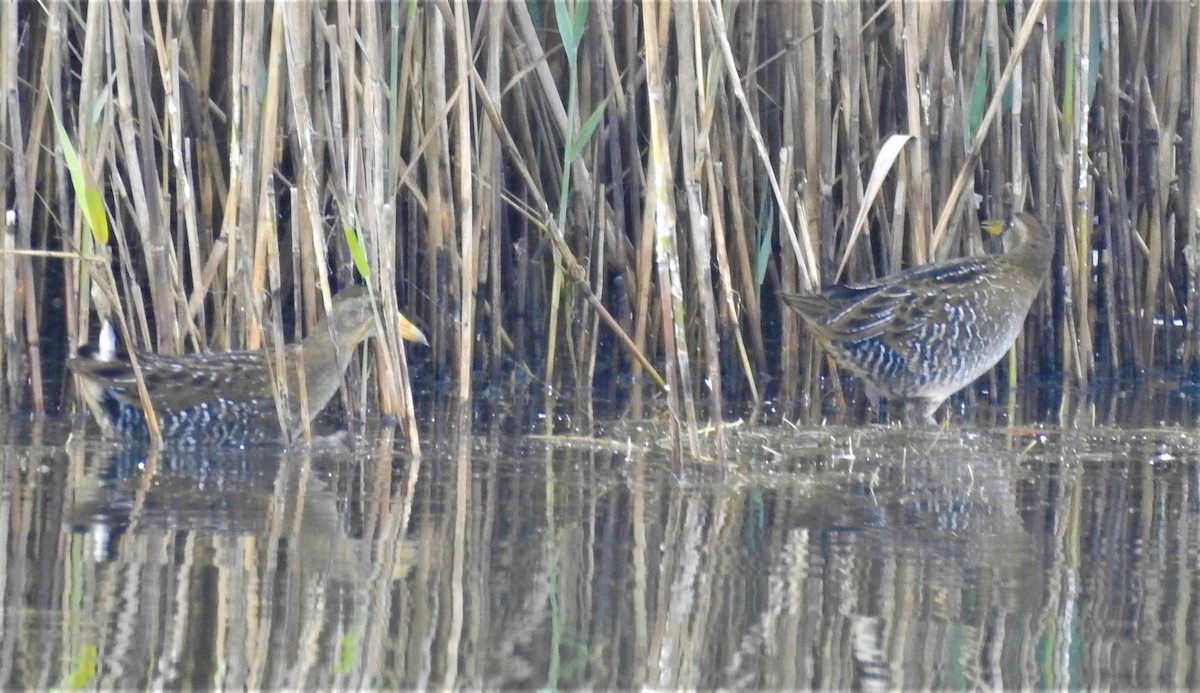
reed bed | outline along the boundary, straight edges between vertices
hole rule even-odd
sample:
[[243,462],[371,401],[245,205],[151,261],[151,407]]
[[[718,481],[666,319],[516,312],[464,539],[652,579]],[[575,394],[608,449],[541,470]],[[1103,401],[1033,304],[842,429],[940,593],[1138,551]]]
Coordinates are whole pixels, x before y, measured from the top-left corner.
[[[682,449],[699,450],[702,428],[725,417],[759,413],[764,401],[801,418],[820,419],[826,398],[842,396],[832,366],[776,299],[776,293],[869,279],[934,259],[983,252],[979,221],[1026,208],[1058,230],[1055,270],[1011,358],[992,376],[997,384],[1057,380],[1078,384],[1158,370],[1200,379],[1196,233],[1200,222],[1200,138],[1189,117],[1200,110],[1200,9],[1181,3],[921,2],[553,2],[227,3],[7,3],[0,7],[0,208],[13,211],[0,249],[1,407],[40,409],[63,394],[45,392],[43,352],[75,347],[95,329],[91,285],[109,269],[134,343],[161,352],[274,346],[291,339],[283,325],[311,325],[331,286],[354,282],[352,247],[361,243],[373,285],[427,330],[429,374],[455,382],[452,397],[465,404],[483,387],[536,382],[548,427],[565,391],[586,408],[600,390],[630,418],[668,411]],[[112,238],[95,244],[70,183],[54,120],[59,117],[102,199]],[[384,412],[406,411],[405,356],[393,334],[355,381],[374,380]]]

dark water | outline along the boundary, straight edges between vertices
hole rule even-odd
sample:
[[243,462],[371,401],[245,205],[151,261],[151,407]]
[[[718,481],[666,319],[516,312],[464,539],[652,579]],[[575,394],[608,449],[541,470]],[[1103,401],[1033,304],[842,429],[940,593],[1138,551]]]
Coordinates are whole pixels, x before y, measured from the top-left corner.
[[265,451],[144,455],[92,439],[65,440],[65,429],[4,431],[0,529],[5,544],[0,621],[0,684],[7,688],[92,687],[350,688],[717,687],[800,688],[1199,688],[1200,679],[1200,433],[1184,427],[906,431],[879,427],[735,428],[726,464],[690,460],[686,474],[676,476],[651,427],[625,429],[602,440],[477,437],[464,442],[426,437],[426,454],[415,460],[387,437],[312,453]]

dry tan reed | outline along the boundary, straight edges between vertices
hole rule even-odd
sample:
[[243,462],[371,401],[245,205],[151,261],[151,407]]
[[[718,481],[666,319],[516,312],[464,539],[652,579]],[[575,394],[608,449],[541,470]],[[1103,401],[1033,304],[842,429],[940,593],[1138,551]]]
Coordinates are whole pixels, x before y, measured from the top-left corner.
[[[1121,2],[1046,3],[802,2],[663,4],[574,0],[561,3],[168,3],[152,5],[10,3],[1,8],[0,204],[16,214],[0,255],[3,403],[8,408],[43,407],[41,348],[55,354],[86,340],[93,318],[90,264],[23,255],[21,249],[96,253],[73,201],[49,114],[56,108],[103,193],[111,225],[112,270],[136,344],[164,352],[282,345],[284,306],[308,327],[335,285],[354,280],[344,228],[357,230],[380,292],[429,329],[429,371],[454,379],[456,401],[529,373],[549,422],[565,389],[588,411],[593,391],[626,405],[608,412],[643,417],[661,404],[696,452],[700,422],[756,411],[764,399],[781,398],[788,413],[819,419],[828,393],[843,397],[833,367],[774,298],[778,290],[808,289],[833,280],[862,281],[936,258],[980,252],[978,220],[1023,207],[1056,227],[1060,240],[1054,274],[1007,369],[1009,384],[1062,380],[1079,383],[1147,371],[1200,373],[1196,311],[1197,148],[1197,9],[1182,3],[1152,3],[1143,13]],[[391,334],[374,358],[381,405],[389,414],[409,412],[404,351]],[[867,180],[893,134],[912,135],[872,201]],[[864,231],[854,238],[851,225],[866,206]]]

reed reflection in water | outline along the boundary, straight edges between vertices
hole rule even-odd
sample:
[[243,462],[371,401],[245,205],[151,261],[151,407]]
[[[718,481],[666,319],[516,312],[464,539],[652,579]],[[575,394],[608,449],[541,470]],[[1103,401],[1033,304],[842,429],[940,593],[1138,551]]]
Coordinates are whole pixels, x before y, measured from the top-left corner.
[[5,542],[0,680],[5,687],[415,688],[632,687],[913,688],[1118,686],[1196,688],[1200,444],[1188,430],[1061,432],[778,427],[734,430],[735,458],[724,475],[695,463],[685,478],[673,475],[668,455],[647,431],[611,431],[598,438],[476,439],[463,449],[433,449],[418,461],[398,452],[388,436],[350,451],[142,455],[94,442],[58,447],[5,444],[0,520]]

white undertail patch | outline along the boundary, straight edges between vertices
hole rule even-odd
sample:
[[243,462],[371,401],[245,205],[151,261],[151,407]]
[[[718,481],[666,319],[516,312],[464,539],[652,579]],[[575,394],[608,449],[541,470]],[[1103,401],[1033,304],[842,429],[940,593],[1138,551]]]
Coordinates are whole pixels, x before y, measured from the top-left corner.
[[99,346],[97,354],[97,359],[105,361],[112,361],[116,358],[117,342],[116,335],[110,320],[105,320],[102,326],[99,337]]

